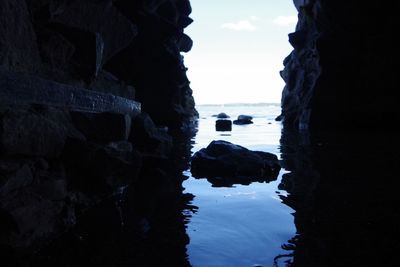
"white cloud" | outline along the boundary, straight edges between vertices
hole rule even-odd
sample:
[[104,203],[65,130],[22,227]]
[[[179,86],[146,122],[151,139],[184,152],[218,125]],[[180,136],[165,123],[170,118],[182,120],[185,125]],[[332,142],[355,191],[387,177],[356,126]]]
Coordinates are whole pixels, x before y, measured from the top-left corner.
[[241,20],[235,23],[225,23],[221,25],[221,28],[233,30],[238,31],[255,31],[256,29],[256,27],[248,20]]
[[260,18],[256,16],[252,16],[251,15],[250,20],[255,21],[261,21],[261,18]]
[[297,16],[277,16],[273,21],[274,24],[281,26],[287,26],[294,25],[296,24],[298,20]]

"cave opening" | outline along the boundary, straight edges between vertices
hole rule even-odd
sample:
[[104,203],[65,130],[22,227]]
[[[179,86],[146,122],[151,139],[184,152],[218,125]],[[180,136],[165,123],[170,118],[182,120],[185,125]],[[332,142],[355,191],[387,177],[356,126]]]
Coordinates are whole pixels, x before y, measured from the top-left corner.
[[[212,0],[40,0],[0,0],[0,266],[178,266],[373,266],[392,266],[400,246],[398,241],[400,216],[397,171],[399,160],[399,133],[397,42],[399,2],[392,1],[379,5],[354,1],[298,0],[273,1]],[[231,151],[219,161],[207,161],[203,170],[194,162],[214,149],[218,155]],[[279,34],[283,44],[269,44]],[[263,63],[276,64],[275,70]],[[257,102],[276,102],[256,106]]]
[[194,41],[193,49],[185,57],[185,64],[188,68],[188,77],[191,83],[196,104],[259,103],[280,103],[284,82],[278,73],[283,67],[282,61],[293,49],[289,43],[287,35],[294,30],[297,19],[297,11],[292,1],[255,0],[250,3],[243,1],[208,1],[191,0],[192,10],[191,17],[195,21],[184,30]]
[[[245,155],[247,150],[280,155],[281,123],[275,120],[281,110],[280,106],[282,91],[285,85],[280,73],[283,68],[283,61],[291,52],[293,48],[288,41],[288,34],[294,30],[297,20],[297,11],[292,1],[254,0],[250,2],[240,1],[231,1],[191,0],[192,10],[191,17],[195,21],[184,30],[194,40],[191,52],[184,56],[188,76],[199,115],[197,132],[193,140],[191,168],[184,173],[189,177],[183,184],[186,192],[195,196],[190,204],[197,207],[196,212],[192,213],[187,223],[187,231],[190,241],[187,248],[189,262],[194,266],[269,266],[275,261],[282,262],[291,258],[281,246],[294,236],[295,232],[291,208],[280,201],[280,197],[285,195],[285,191],[278,189],[284,173],[283,169],[270,177],[259,177],[257,167],[246,166],[247,160],[245,156],[234,165],[240,165],[240,161],[246,162],[240,168],[251,169],[252,173],[240,176],[221,174],[221,172],[236,173],[222,168],[226,162],[209,162],[203,165],[202,156],[210,146],[226,146],[225,149],[242,150]],[[233,159],[227,156],[227,161]]]

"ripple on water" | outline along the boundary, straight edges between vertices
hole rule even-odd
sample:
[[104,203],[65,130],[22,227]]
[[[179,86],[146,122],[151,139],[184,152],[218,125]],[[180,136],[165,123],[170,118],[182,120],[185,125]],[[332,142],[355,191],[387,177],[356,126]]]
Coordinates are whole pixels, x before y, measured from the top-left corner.
[[[292,215],[293,210],[282,203],[279,197],[278,185],[285,170],[282,170],[277,180],[270,183],[253,183],[247,186],[237,185],[227,188],[215,188],[205,179],[195,179],[191,177],[183,184],[187,192],[196,195],[192,204],[200,208],[192,216],[188,225],[188,233],[190,240],[188,251],[190,262],[194,267],[243,266],[272,266],[275,256],[287,253],[280,247],[296,233]],[[206,146],[213,140],[225,140],[251,149],[274,153],[279,156],[279,143],[281,131],[281,124],[273,120],[280,112],[279,106],[274,105],[256,106],[229,106],[221,110],[219,106],[213,106],[197,107],[200,114],[199,127],[197,135],[194,139],[193,153]],[[215,118],[211,115],[224,112],[234,118],[241,114],[252,115],[254,124],[249,125],[234,125],[231,132],[222,134],[215,131]]]

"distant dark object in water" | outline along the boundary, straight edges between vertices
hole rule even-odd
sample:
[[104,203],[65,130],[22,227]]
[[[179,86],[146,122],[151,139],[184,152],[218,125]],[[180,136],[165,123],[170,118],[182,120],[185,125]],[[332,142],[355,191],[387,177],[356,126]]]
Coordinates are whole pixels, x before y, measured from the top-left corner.
[[207,178],[209,182],[216,186],[231,186],[234,184],[242,184],[246,185],[256,181],[261,182],[269,182],[277,179],[280,169],[279,162],[277,156],[270,153],[258,151],[251,151],[244,147],[225,141],[220,140],[216,141],[212,141],[208,146],[195,153],[192,158],[191,167],[191,171],[194,178]]
[[215,128],[216,126],[216,131],[231,131],[232,129],[232,122],[231,120],[227,120],[223,119],[221,120],[217,120],[216,123]]
[[282,114],[278,116],[275,118],[275,121],[282,121],[283,117]]
[[219,119],[226,119],[231,117],[225,113],[221,112],[223,113],[220,113],[216,115],[212,115],[212,117],[217,117]]
[[239,115],[237,119],[233,121],[233,124],[238,125],[243,125],[250,124],[254,123],[252,121],[253,117],[248,115]]

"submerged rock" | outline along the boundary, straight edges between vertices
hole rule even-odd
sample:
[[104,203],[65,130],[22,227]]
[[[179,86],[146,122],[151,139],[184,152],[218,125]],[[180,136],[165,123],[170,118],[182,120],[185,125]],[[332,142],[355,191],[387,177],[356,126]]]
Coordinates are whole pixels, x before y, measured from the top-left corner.
[[216,129],[216,131],[231,131],[232,129],[232,121],[230,120],[220,119],[222,120],[217,120],[215,125]]
[[191,171],[194,178],[206,178],[215,186],[224,186],[236,184],[249,184],[254,181],[265,182],[272,181],[276,179],[280,169],[279,161],[276,155],[267,152],[255,151],[251,151],[246,148],[226,141],[219,140],[217,141],[212,141],[208,146],[195,153],[192,159]]

